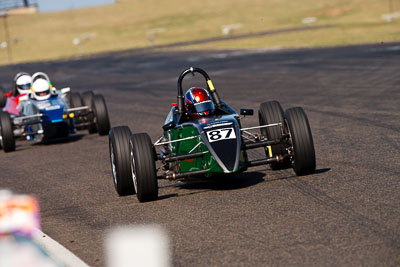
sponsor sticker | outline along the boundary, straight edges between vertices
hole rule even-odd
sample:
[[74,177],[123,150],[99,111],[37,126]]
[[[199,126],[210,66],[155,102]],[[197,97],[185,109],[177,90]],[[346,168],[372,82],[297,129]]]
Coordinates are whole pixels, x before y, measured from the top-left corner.
[[58,105],[53,105],[55,106],[49,106],[44,109],[47,111],[56,110],[62,108]]
[[223,126],[228,126],[232,125],[232,122],[222,121],[217,121],[219,122],[214,122],[207,125],[208,126],[203,127],[203,129],[207,129]]

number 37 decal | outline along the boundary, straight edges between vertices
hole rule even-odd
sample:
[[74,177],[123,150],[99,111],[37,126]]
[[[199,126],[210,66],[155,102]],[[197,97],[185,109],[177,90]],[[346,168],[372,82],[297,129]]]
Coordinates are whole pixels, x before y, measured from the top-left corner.
[[224,129],[220,129],[214,130],[207,132],[208,141],[211,143],[212,142],[224,140],[229,139],[236,139],[236,135],[234,129],[232,128],[226,128]]

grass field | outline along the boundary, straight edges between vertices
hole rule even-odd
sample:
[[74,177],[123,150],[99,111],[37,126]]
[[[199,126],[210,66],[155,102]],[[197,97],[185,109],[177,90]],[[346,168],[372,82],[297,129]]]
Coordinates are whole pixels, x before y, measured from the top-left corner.
[[[231,35],[237,35],[303,27],[302,19],[314,16],[317,20],[309,26],[310,30],[272,34],[253,37],[189,45],[177,49],[225,49],[313,47],[382,42],[400,41],[400,18],[396,18],[390,23],[381,18],[383,14],[400,12],[400,0],[303,0],[299,1],[287,0],[211,0],[195,1],[173,0],[118,0],[116,4],[68,11],[27,15],[16,15],[7,17],[11,38],[13,63],[67,58],[103,52],[162,45],[180,42],[222,37],[221,25],[241,24],[241,27],[233,31]],[[7,49],[1,48],[0,53],[0,65],[8,64]],[[6,41],[2,18],[0,18],[0,42]],[[72,45],[75,38],[80,39],[81,45]],[[312,30],[312,26],[331,26],[329,27]],[[149,35],[154,39],[151,43]]]

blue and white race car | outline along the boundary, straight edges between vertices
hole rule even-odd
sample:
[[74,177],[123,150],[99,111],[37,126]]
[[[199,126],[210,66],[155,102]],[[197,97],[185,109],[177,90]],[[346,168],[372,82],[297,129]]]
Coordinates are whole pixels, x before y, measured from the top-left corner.
[[40,73],[32,83],[32,92],[22,99],[19,107],[20,115],[15,115],[0,111],[0,145],[6,153],[16,149],[15,140],[18,138],[25,138],[28,140],[40,142],[41,141],[56,138],[64,138],[77,131],[83,129],[88,129],[90,134],[97,132],[101,135],[105,135],[109,133],[110,125],[106,104],[102,95],[95,95],[92,91],[86,92],[81,97],[79,93],[71,93],[69,88],[58,90],[52,87],[51,83],[48,78],[44,73]]

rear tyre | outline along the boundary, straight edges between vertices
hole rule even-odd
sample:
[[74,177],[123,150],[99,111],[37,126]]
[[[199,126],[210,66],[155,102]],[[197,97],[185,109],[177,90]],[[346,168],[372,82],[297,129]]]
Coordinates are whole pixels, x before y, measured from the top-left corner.
[[138,199],[141,202],[151,201],[157,199],[158,195],[158,188],[156,171],[154,158],[154,152],[152,144],[149,136],[145,133],[140,133],[131,135],[130,140],[130,150],[131,164],[132,178],[135,188]]
[[[284,123],[284,113],[282,107],[278,101],[269,101],[261,104],[259,110],[259,124],[264,125],[276,123]],[[274,127],[262,128],[260,129],[262,135],[267,137],[270,140],[280,140],[282,136],[281,127],[279,126],[272,126]],[[287,154],[284,144],[278,144],[276,145],[271,145],[272,157],[274,157],[277,155],[282,155]],[[281,169],[290,167],[290,160],[285,160],[281,162],[273,163],[270,165],[273,170]],[[268,149],[266,147],[265,152],[267,157],[270,157]]]
[[10,116],[7,112],[4,112],[0,111],[0,123],[1,141],[1,145],[3,148],[4,152],[8,152],[15,151],[16,146],[15,143],[15,139],[14,137],[12,124]]
[[117,192],[120,196],[129,195],[135,194],[135,190],[132,178],[130,159],[130,150],[129,141],[131,134],[129,127],[125,126],[119,126],[111,129],[109,135],[109,145],[110,159],[113,178],[114,185]]
[[73,92],[74,93],[70,93],[69,96],[70,99],[69,100],[71,108],[74,108],[83,106],[82,99],[79,93]]
[[99,132],[99,135],[107,135],[110,129],[110,125],[107,108],[106,105],[104,98],[102,95],[94,95],[92,101],[92,106],[95,118],[97,131]]
[[83,92],[81,97],[82,97],[83,104],[89,106],[91,106],[92,99],[95,94],[94,95],[93,91],[85,91],[87,92]]
[[294,156],[292,158],[292,166],[295,172],[298,176],[310,174],[314,173],[316,168],[316,163],[315,152],[311,130],[308,119],[304,111],[301,107],[294,107],[286,110],[285,116],[287,123],[288,128],[291,138],[290,138],[292,146]]
[[5,93],[3,88],[0,87],[0,108],[1,108],[5,107],[6,103],[6,97],[4,97],[4,93]]
[[[82,98],[83,104],[84,106],[88,106],[91,110],[92,108],[92,102],[94,95],[93,91],[87,91],[82,94]],[[90,123],[88,127],[88,132],[91,134],[96,133],[97,131],[96,125],[94,121],[94,116],[92,112],[88,112],[87,117],[89,123]]]

